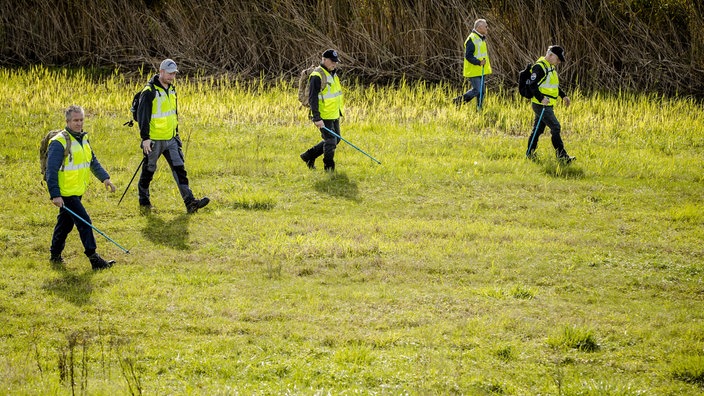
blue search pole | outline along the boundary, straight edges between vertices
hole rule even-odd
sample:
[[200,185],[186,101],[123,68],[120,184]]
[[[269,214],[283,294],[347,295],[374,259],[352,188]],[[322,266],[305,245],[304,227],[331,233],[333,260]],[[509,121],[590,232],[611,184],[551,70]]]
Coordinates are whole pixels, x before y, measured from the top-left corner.
[[526,153],[526,156],[530,156],[530,149],[533,145],[533,142],[536,137],[537,131],[538,128],[542,120],[543,114],[544,114],[545,106],[543,106],[543,107],[538,120],[536,124],[536,126],[533,132],[530,143],[528,149]]
[[124,251],[125,253],[130,254],[129,250],[126,249],[110,238],[108,236],[81,217],[71,210],[64,205],[62,208],[69,212],[71,214],[75,217],[91,227],[93,229],[101,235]]
[[342,140],[354,148],[367,156],[379,164],[381,164],[382,163],[364,151],[353,144],[325,126],[322,128],[334,136]]
[[477,103],[477,110],[481,110],[484,88],[484,65],[482,65],[482,69],[481,80],[479,95]]

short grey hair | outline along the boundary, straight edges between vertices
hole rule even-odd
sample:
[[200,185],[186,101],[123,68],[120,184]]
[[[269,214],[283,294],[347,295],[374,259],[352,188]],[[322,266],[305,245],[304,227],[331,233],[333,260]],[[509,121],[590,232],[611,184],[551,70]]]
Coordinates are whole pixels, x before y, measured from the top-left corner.
[[475,29],[482,24],[486,24],[488,25],[485,19],[476,19],[474,23],[474,27]]
[[84,110],[81,106],[75,105],[70,105],[65,111],[65,115],[66,121],[69,121],[72,113],[77,113],[84,114]]

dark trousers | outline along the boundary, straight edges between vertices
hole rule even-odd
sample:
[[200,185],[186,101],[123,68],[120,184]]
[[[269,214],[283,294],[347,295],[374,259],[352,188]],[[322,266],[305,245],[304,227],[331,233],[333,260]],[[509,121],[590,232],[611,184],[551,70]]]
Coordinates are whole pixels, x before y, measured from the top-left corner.
[[[567,157],[568,155],[564,147],[564,145],[560,135],[561,130],[561,126],[554,113],[552,106],[544,106],[536,103],[532,103],[532,108],[535,114],[532,132],[528,141],[528,148],[526,154],[527,156],[531,156],[537,148],[539,138],[545,130],[546,126],[550,128],[552,144],[558,158]],[[540,123],[536,128],[539,121]]]
[[[323,129],[320,129],[321,133],[322,141],[312,147],[302,154],[302,158],[307,161],[313,161],[321,155],[323,155],[324,170],[334,170],[335,168],[334,154],[340,139],[331,134]],[[340,129],[339,119],[333,120],[323,120],[325,127],[331,130],[341,136]]]
[[[53,233],[50,251],[53,256],[60,256],[65,247],[65,242],[68,235],[75,225],[77,229],[84,248],[84,252],[86,256],[90,256],[96,252],[96,241],[91,227],[75,217],[74,215],[63,209],[59,209],[59,213],[57,217],[57,222]],[[81,202],[81,196],[72,196],[68,197],[62,197],[64,201],[64,206],[71,210],[83,219],[92,224],[89,216]]]
[[190,203],[195,199],[189,185],[183,154],[180,147],[180,141],[177,137],[169,140],[162,140],[152,141],[152,150],[148,156],[142,170],[138,184],[139,200],[140,205],[151,205],[150,198],[149,187],[157,168],[157,161],[162,156],[166,159],[183,200],[186,205]]

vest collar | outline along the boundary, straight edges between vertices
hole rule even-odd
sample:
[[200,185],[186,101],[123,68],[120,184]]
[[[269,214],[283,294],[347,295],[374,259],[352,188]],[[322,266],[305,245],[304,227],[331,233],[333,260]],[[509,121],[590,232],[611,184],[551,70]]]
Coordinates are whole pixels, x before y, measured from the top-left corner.
[[74,131],[67,127],[65,127],[65,130],[75,139],[80,142],[81,142],[83,138],[87,133],[83,131],[77,132]]

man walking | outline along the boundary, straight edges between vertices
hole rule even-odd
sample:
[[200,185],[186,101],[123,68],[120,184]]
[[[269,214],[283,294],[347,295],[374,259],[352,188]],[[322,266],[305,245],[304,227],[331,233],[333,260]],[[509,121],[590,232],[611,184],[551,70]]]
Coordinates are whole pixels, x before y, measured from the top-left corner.
[[550,128],[553,146],[558,160],[568,164],[577,158],[568,155],[560,135],[561,126],[554,113],[553,109],[558,97],[562,98],[566,108],[571,104],[570,99],[560,87],[558,75],[555,66],[565,61],[565,51],[561,46],[553,45],[548,48],[546,55],[538,59],[532,68],[529,86],[533,94],[532,103],[532,108],[535,115],[532,132],[528,142],[528,147],[526,155],[529,159],[534,159],[539,137],[544,131],[546,126]]
[[481,108],[486,93],[485,82],[486,76],[492,73],[487,47],[486,38],[488,31],[488,25],[485,19],[477,19],[474,23],[474,28],[465,41],[463,46],[465,47],[463,73],[464,77],[469,79],[471,86],[470,90],[454,99],[454,103],[458,105],[468,102],[477,97],[477,101],[478,108]]
[[[309,95],[310,117],[314,124],[321,132],[322,141],[299,156],[310,169],[315,169],[315,159],[323,155],[324,170],[331,172],[335,170],[334,154],[340,139],[325,130],[326,127],[341,136],[339,120],[341,113],[343,98],[340,80],[336,70],[339,59],[337,51],[333,49],[328,49],[322,55],[320,67],[313,71],[309,77]],[[321,86],[324,74],[325,86]]]
[[173,84],[178,71],[176,63],[170,59],[165,59],[160,66],[159,73],[153,76],[143,90],[140,97],[137,113],[137,119],[140,130],[143,154],[146,156],[138,184],[139,198],[140,207],[143,213],[149,213],[152,208],[150,197],[149,187],[157,167],[158,158],[163,155],[169,165],[188,213],[194,213],[199,209],[205,207],[210,201],[208,197],[200,199],[195,198],[189,186],[183,153],[181,149],[182,143],[178,132],[178,114],[176,90]]
[[[109,175],[99,162],[88,140],[87,133],[83,131],[84,111],[80,106],[72,105],[65,110],[66,126],[64,130],[53,137],[48,145],[47,152],[46,178],[47,186],[52,203],[60,208],[53,234],[50,250],[50,263],[58,265],[65,263],[62,255],[66,239],[75,224],[84,248],[84,253],[89,258],[93,271],[108,268],[114,264],[114,260],[106,261],[96,253],[96,241],[91,227],[63,208],[67,208],[91,224],[90,218],[81,201],[83,195],[90,180],[90,172],[99,179],[110,192],[115,192],[116,188],[111,181]],[[64,155],[68,144],[69,149],[67,155]]]

